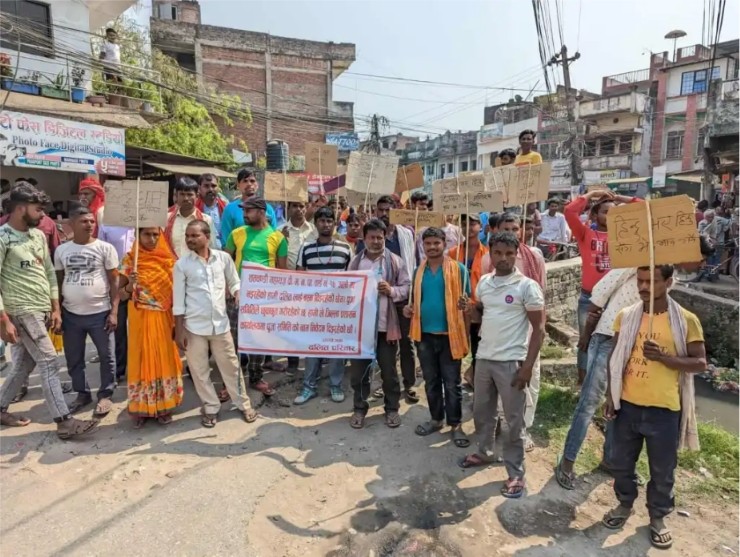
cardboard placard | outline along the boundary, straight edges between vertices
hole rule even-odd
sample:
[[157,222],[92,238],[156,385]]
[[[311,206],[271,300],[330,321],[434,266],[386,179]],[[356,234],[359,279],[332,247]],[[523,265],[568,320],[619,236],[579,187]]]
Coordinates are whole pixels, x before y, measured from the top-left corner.
[[271,201],[281,201],[307,203],[308,199],[308,183],[306,175],[302,174],[294,174],[275,172],[266,172],[264,180],[264,199]]
[[349,159],[346,174],[345,188],[364,194],[368,192],[379,194],[393,195],[396,181],[399,157],[395,156],[384,156],[365,153],[351,152]]
[[374,206],[379,198],[389,194],[373,193],[372,191],[368,194],[350,189],[346,189],[346,197],[348,205],[354,207],[359,207],[365,205],[366,201],[368,206]]
[[395,193],[401,193],[413,189],[421,187],[424,185],[424,179],[422,167],[419,163],[412,164],[398,168],[395,187]]
[[402,210],[392,209],[390,212],[390,223],[397,225],[425,227],[444,227],[446,222],[445,214],[431,211]]
[[486,176],[486,189],[490,191],[504,191],[504,204],[508,207],[519,206],[534,202],[547,200],[550,188],[551,168],[551,163],[547,162],[542,164],[517,166],[511,165],[487,168],[484,172]]
[[593,191],[600,191],[604,190],[608,191],[609,187],[605,184],[592,184],[586,186],[586,192],[589,193]]
[[338,171],[337,159],[338,157],[338,149],[336,145],[331,145],[315,142],[306,142],[304,147],[305,155],[305,173],[325,176],[336,176]]
[[[659,265],[701,261],[699,237],[695,220],[693,203],[688,196],[682,195],[657,199],[648,201],[652,215],[652,224],[655,259],[655,264]],[[649,251],[647,210],[645,203],[631,203],[611,208],[607,216],[607,225],[611,268],[628,268],[650,265]]]
[[434,208],[444,214],[471,214],[483,212],[503,212],[504,202],[503,192],[497,191],[485,191],[483,192],[467,192],[463,194],[442,194],[434,197]]
[[[106,226],[136,227],[136,202],[137,180],[131,180],[117,181],[107,180],[104,186],[106,194],[105,211],[103,221]],[[167,217],[170,204],[168,182],[141,180],[139,184],[139,227],[165,227],[167,223]]]

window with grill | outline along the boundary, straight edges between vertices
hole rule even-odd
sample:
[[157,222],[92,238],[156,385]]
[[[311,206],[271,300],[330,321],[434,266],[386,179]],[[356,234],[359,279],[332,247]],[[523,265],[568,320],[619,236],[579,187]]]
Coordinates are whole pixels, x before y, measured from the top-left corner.
[[467,172],[468,170],[468,162],[466,161],[461,161],[459,164],[459,171],[462,172]]
[[630,154],[632,151],[632,136],[628,135],[626,136],[621,136],[619,139],[619,143],[618,150],[619,154]]
[[583,157],[592,157],[597,155],[597,141],[594,140],[590,141],[584,141],[584,148]]
[[616,143],[615,139],[611,138],[606,138],[600,140],[600,145],[599,156],[605,156],[614,155],[616,148]]
[[672,131],[667,133],[666,152],[666,158],[669,159],[681,158],[683,153],[684,131]]
[[[686,95],[706,92],[708,88],[708,81],[707,77],[709,72],[706,68],[701,70],[691,71],[682,73],[681,82],[681,95]],[[713,67],[711,78],[712,80],[720,78],[720,67]]]
[[[53,40],[50,8],[48,4],[30,0],[0,0],[0,14],[9,19],[11,23],[20,22],[28,32],[20,34],[20,48],[21,52],[40,56],[51,57],[53,53]],[[15,32],[3,33],[0,39],[0,47],[18,51],[18,36]],[[19,69],[20,76],[26,73]]]

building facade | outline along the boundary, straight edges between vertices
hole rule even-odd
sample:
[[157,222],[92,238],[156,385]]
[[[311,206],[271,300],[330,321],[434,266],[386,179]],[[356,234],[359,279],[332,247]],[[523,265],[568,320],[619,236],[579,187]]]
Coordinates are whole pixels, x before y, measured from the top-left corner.
[[221,92],[237,95],[250,105],[253,119],[251,126],[240,124],[234,127],[224,127],[224,132],[246,142],[250,150],[258,156],[264,153],[267,140],[279,139],[288,142],[291,154],[303,154],[305,141],[325,142],[327,134],[354,131],[353,103],[333,101],[333,81],[355,61],[355,48],[353,44],[313,41],[273,36],[268,34],[201,24],[200,7],[196,0],[163,1],[154,0],[150,29],[152,44],[175,59],[186,69],[196,72],[200,81],[213,86]]
[[459,132],[455,133],[448,131],[446,133],[436,137],[408,144],[402,154],[400,164],[407,164],[418,163],[423,167],[425,182],[425,188],[429,191],[434,180],[445,178],[456,177],[462,172],[474,171],[478,169],[476,145],[477,145],[477,132]]

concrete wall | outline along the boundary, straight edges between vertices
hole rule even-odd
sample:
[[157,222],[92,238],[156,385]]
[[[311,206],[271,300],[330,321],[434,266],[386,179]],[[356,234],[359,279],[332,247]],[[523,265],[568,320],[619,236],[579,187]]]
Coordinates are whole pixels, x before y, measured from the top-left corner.
[[[738,304],[736,299],[727,299],[677,285],[671,291],[671,297],[688,310],[696,314],[700,319],[704,332],[708,354],[719,366],[731,366],[738,361],[738,339],[739,333]],[[581,269],[582,263],[580,257],[565,261],[547,263],[547,285],[546,300],[548,320],[557,319],[577,329],[576,317],[577,303],[580,292]]]

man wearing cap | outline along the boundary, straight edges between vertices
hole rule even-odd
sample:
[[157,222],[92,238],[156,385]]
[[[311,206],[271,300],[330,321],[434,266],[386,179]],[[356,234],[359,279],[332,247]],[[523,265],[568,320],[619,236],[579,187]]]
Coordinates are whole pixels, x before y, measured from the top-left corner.
[[[234,229],[246,224],[244,220],[243,212],[241,204],[251,198],[256,196],[259,186],[257,179],[253,171],[246,169],[241,169],[237,175],[237,187],[241,193],[241,197],[229,203],[224,209],[221,216],[221,232],[220,236],[222,241],[226,241]],[[277,228],[277,221],[274,210],[270,205],[266,205],[266,209],[267,221],[273,228]]]
[[[225,249],[235,260],[237,269],[241,272],[242,261],[247,261],[274,268],[287,269],[288,244],[284,235],[269,225],[267,221],[267,205],[264,199],[257,197],[251,197],[241,203],[245,225],[234,229],[227,239]],[[276,392],[263,378],[263,372],[264,356],[260,355],[246,355],[249,377],[249,382],[252,387],[267,396],[271,396]],[[232,334],[238,347],[238,300],[230,303],[229,311]]]

